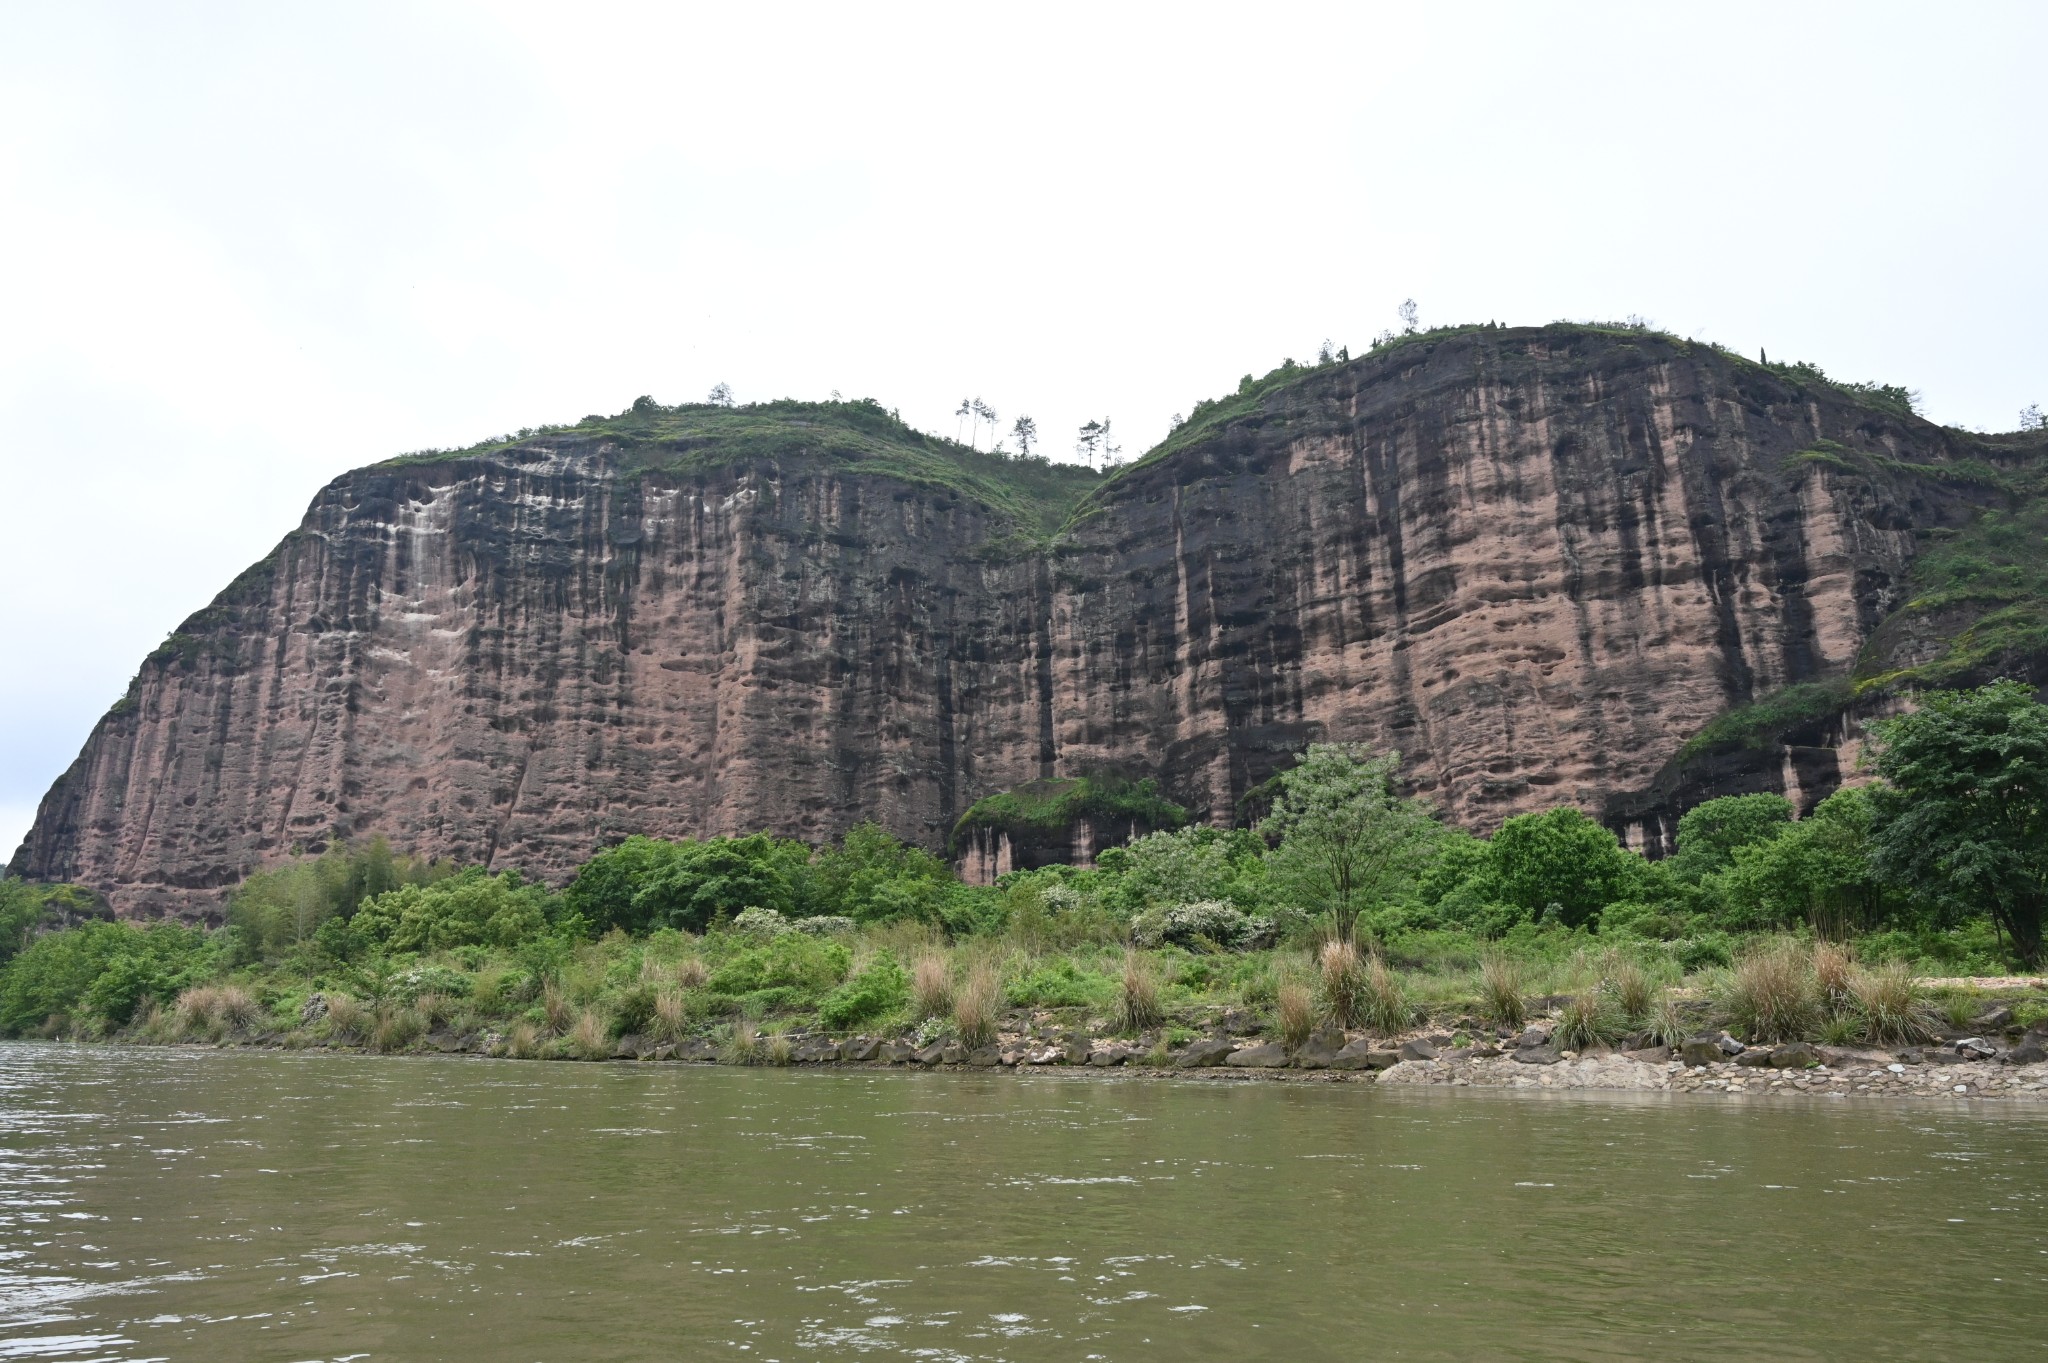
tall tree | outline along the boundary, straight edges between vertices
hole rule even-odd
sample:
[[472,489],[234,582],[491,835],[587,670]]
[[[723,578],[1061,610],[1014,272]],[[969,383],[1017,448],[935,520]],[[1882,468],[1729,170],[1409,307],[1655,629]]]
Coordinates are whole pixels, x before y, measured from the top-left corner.
[[1102,465],[1106,469],[1115,465],[1123,447],[1112,442],[1110,418],[1104,417],[1100,424],[1100,430],[1102,446]]
[[964,429],[967,418],[973,414],[974,400],[964,397],[956,411],[956,444],[961,433]]
[[1012,433],[1018,441],[1021,453],[1025,457],[1029,457],[1038,436],[1035,420],[1028,415],[1020,415],[1013,424]]
[[1078,429],[1076,449],[1088,466],[1093,468],[1105,433],[1102,423],[1092,419]]
[[1297,766],[1279,776],[1280,792],[1257,831],[1277,845],[1267,859],[1268,873],[1306,902],[1331,914],[1338,936],[1350,941],[1358,913],[1393,894],[1420,871],[1442,830],[1427,802],[1401,796],[1394,783],[1401,759],[1397,751],[1376,756],[1358,744],[1311,744]]
[[1398,306],[1397,313],[1402,323],[1404,334],[1414,334],[1419,328],[1419,308],[1414,298],[1407,298]]
[[1929,693],[1915,712],[1873,725],[1876,769],[1887,783],[1872,791],[1871,861],[1878,874],[1929,896],[1986,907],[2030,970],[2043,964],[2043,918],[2048,915],[2048,711],[2020,681],[2002,680],[1973,691]]
[[719,381],[709,392],[708,401],[713,405],[724,407],[732,407],[734,403],[733,394],[728,384]]
[[995,438],[995,426],[998,418],[995,410],[977,397],[973,403],[974,419],[974,436],[971,447],[978,448],[978,433],[980,425],[985,422],[990,426],[993,446]]

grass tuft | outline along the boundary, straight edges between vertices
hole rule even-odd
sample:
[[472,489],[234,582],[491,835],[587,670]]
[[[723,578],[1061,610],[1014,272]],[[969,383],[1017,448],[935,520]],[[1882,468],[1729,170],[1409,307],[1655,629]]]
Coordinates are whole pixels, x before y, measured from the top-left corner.
[[1310,990],[1300,983],[1290,981],[1280,986],[1277,992],[1276,1017],[1283,1042],[1290,1049],[1298,1049],[1306,1042],[1313,1029],[1315,1021],[1315,1006]]
[[1325,943],[1318,954],[1319,977],[1325,1014],[1338,1028],[1358,1027],[1364,1019],[1367,982],[1365,965],[1357,946],[1350,941],[1332,940]]
[[1934,1016],[1907,963],[1895,962],[1856,972],[1849,985],[1863,1038],[1881,1044],[1918,1044],[1934,1038]]
[[997,1011],[1002,996],[1000,977],[993,963],[978,962],[969,970],[965,981],[953,1000],[953,1018],[959,1043],[971,1049],[987,1045],[995,1039]]
[[1127,952],[1124,959],[1120,989],[1112,1007],[1112,1022],[1114,1029],[1121,1033],[1134,1034],[1164,1023],[1165,1016],[1157,980],[1146,962],[1136,952]]
[[1779,941],[1759,946],[1738,960],[1729,981],[1725,1002],[1736,1024],[1751,1042],[1774,1043],[1800,1039],[1811,1030],[1817,1018],[1808,960],[1794,943]]
[[1389,1037],[1405,1030],[1410,1024],[1412,1013],[1400,981],[1382,956],[1375,953],[1368,957],[1366,964],[1362,1020],[1367,1028]]
[[944,956],[934,951],[926,951],[917,957],[913,966],[911,985],[912,1017],[914,1021],[944,1016],[953,1010],[953,982],[949,966]]
[[1553,1039],[1559,1049],[1581,1052],[1611,1044],[1622,1035],[1623,1026],[1614,1009],[1597,990],[1579,995],[1567,1002],[1560,1011]]
[[1481,1004],[1487,1016],[1498,1024],[1510,1027],[1521,1027],[1526,1021],[1527,1013],[1522,993],[1524,985],[1523,971],[1520,962],[1497,952],[1491,952],[1481,960]]

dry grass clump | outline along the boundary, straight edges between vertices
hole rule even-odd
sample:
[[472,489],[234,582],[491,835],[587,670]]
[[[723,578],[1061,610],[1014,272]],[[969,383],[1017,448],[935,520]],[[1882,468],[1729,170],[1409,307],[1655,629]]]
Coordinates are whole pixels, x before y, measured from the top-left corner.
[[1612,1010],[1598,992],[1588,992],[1569,1000],[1560,1011],[1553,1039],[1559,1050],[1584,1051],[1612,1043],[1621,1035],[1621,1025]]
[[1524,981],[1522,967],[1518,961],[1497,952],[1491,952],[1481,961],[1481,1001],[1484,1012],[1494,1022],[1511,1027],[1521,1027],[1526,1020],[1527,1012],[1523,996]]
[[522,1059],[532,1059],[538,1057],[541,1046],[541,1038],[537,1029],[530,1023],[522,1021],[514,1024],[508,1033],[505,1042],[507,1054],[513,1058]]
[[261,1017],[261,1008],[246,990],[237,985],[205,985],[187,989],[180,994],[173,1006],[176,1030],[181,1035],[203,1034],[217,1036],[229,1030],[252,1027]]
[[684,990],[700,988],[706,984],[710,976],[710,969],[704,960],[699,957],[691,956],[677,963],[674,969],[674,978],[677,985]]
[[1794,943],[1780,942],[1764,945],[1744,956],[1736,965],[1728,983],[1726,1003],[1737,1025],[1751,1042],[1772,1043],[1801,1039],[1813,1026],[1816,1016],[1808,961]]
[[1000,977],[992,963],[980,962],[971,967],[965,981],[953,1000],[953,1017],[959,1042],[970,1049],[986,1045],[995,1040],[997,1011],[1001,998]]
[[1297,982],[1288,982],[1279,987],[1276,998],[1276,1018],[1284,1044],[1291,1049],[1299,1049],[1307,1040],[1315,1024],[1315,1008],[1310,989]]
[[595,1008],[580,1012],[567,1031],[563,1042],[566,1052],[576,1058],[587,1060],[609,1059],[612,1049],[608,1017]]
[[443,993],[430,991],[421,993],[417,998],[413,1006],[430,1029],[441,1025],[454,1016],[458,1008],[458,1001]]
[[1855,1006],[1853,987],[1855,968],[1853,954],[1845,945],[1821,940],[1812,948],[1811,965],[1820,1010],[1831,1017],[1850,1012]]
[[575,1011],[566,993],[556,983],[550,982],[544,988],[541,1001],[547,1028],[551,1034],[560,1035],[566,1033],[575,1021]]
[[652,1021],[649,1029],[655,1039],[661,1041],[673,1041],[682,1038],[689,1020],[688,1000],[680,989],[670,986],[659,989],[655,995]]
[[1374,952],[1366,960],[1364,995],[1362,1002],[1363,1021],[1368,1028],[1383,1035],[1394,1035],[1406,1029],[1412,1016],[1402,985],[1383,957]]
[[369,1014],[364,1004],[349,994],[336,992],[327,995],[325,1017],[330,1038],[346,1042],[361,1040],[367,1029]]
[[721,1042],[719,1056],[721,1063],[732,1065],[752,1065],[760,1061],[762,1050],[762,1040],[760,1032],[752,1023],[738,1022],[727,1028]]
[[1645,1021],[1645,1028],[1654,1043],[1672,1047],[1680,1045],[1685,1038],[1687,1027],[1676,1000],[1668,994],[1661,994],[1648,1011]]
[[373,1049],[386,1053],[404,1049],[418,1039],[426,1030],[424,1021],[417,1012],[409,1008],[396,1008],[379,1015],[371,1031],[370,1042]]
[[794,1042],[788,1034],[789,1023],[779,1023],[770,1026],[765,1035],[761,1058],[768,1064],[774,1066],[787,1066],[793,1063],[794,1053]]
[[1124,959],[1120,990],[1112,1006],[1112,1021],[1115,1031],[1133,1034],[1160,1025],[1165,1019],[1158,983],[1147,963],[1136,952],[1127,952]]
[[934,951],[927,950],[919,954],[913,964],[911,984],[912,1021],[943,1016],[954,1009],[953,982],[949,966],[944,956]]
[[1614,993],[1616,1004],[1625,1020],[1632,1024],[1639,1022],[1647,1016],[1657,996],[1655,982],[1638,962],[1624,958],[1616,961],[1608,975],[1608,981]]
[[1364,1019],[1367,988],[1365,964],[1356,945],[1346,940],[1332,940],[1325,943],[1318,954],[1319,979],[1325,1013],[1336,1026],[1343,1028],[1358,1027]]
[[1911,1044],[1932,1040],[1934,1018],[1920,986],[1914,981],[1909,967],[1901,961],[1854,972],[1848,987],[1853,1005],[1860,1018],[1862,1035],[1872,1043]]

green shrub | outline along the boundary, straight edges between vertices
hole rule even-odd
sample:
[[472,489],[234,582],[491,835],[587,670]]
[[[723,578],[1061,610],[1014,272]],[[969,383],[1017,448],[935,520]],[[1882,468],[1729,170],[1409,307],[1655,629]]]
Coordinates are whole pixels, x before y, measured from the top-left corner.
[[854,1027],[905,1008],[909,999],[908,975],[892,955],[883,954],[829,993],[819,1005],[819,1017],[825,1026],[835,1029]]
[[846,976],[851,955],[844,945],[790,932],[760,946],[747,948],[735,953],[713,971],[707,985],[714,992],[745,995],[768,989],[789,989],[809,1007]]
[[1112,984],[1105,977],[1080,970],[1071,959],[1063,958],[1041,963],[1008,983],[1006,992],[1010,1004],[1020,1007],[1095,1007],[1107,1001]]
[[351,922],[351,930],[388,952],[425,952],[476,944],[505,948],[516,947],[541,935],[546,929],[548,896],[542,887],[526,883],[516,871],[492,876],[474,868],[430,885],[408,884],[365,901]]

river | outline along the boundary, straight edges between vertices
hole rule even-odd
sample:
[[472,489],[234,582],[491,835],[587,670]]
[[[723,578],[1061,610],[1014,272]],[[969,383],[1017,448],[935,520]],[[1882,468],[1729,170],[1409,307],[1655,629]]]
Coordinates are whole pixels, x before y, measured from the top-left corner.
[[1183,1082],[860,1070],[786,1071],[28,1045],[0,1047],[0,1359],[91,1360],[888,1360],[2010,1359],[2037,1355],[2048,1338],[2048,1113],[2009,1105],[1382,1090],[1362,1085]]

